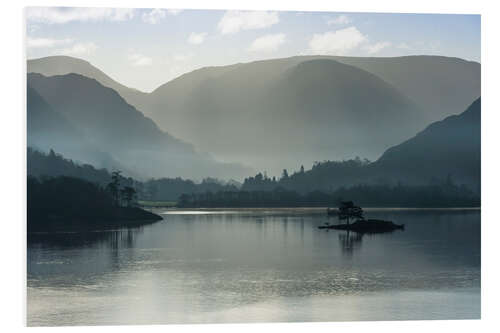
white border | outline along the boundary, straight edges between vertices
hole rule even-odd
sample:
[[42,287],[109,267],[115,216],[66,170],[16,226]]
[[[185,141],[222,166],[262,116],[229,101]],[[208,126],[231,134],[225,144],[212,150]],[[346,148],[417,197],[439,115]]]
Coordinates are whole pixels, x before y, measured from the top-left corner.
[[[497,322],[500,275],[498,240],[499,222],[495,216],[499,186],[498,177],[498,165],[499,119],[498,86],[500,54],[498,45],[499,17],[499,6],[493,1],[420,0],[414,1],[381,0],[373,1],[366,0],[332,1],[324,0],[292,1],[247,0],[239,1],[215,0],[207,1],[181,0],[162,1],[146,0],[32,1],[3,2],[1,14],[2,76],[0,80],[2,105],[1,153],[2,159],[2,184],[1,197],[2,217],[0,262],[2,262],[0,308],[1,325],[6,332],[15,329],[25,329],[25,297],[26,261],[25,226],[25,79],[23,6],[45,6],[49,5],[111,7],[231,9],[254,9],[277,10],[377,12],[461,13],[482,14],[482,137],[483,141],[482,170],[482,321],[417,321],[395,322],[352,322],[330,323],[221,325],[118,326],[114,327],[91,327],[94,332],[129,332],[139,330],[153,331],[200,332],[253,332],[257,330],[285,330],[289,332],[300,332],[306,330],[314,330],[318,332],[331,332],[332,328],[346,332],[394,332],[451,331],[457,332],[491,331],[500,326]],[[30,330],[84,331],[90,327],[69,328],[30,328]]]

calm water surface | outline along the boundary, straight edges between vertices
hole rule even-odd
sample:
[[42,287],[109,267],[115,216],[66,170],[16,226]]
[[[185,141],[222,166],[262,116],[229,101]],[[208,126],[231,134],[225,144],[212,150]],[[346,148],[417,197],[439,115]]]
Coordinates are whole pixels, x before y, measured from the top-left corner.
[[300,209],[265,210],[161,211],[164,221],[136,229],[30,236],[28,244],[28,325],[32,326],[248,322],[448,319],[480,319],[480,210],[367,210],[368,217],[389,219],[406,225],[406,230],[387,234],[363,235],[341,231],[320,231],[317,226],[327,221],[324,210]]

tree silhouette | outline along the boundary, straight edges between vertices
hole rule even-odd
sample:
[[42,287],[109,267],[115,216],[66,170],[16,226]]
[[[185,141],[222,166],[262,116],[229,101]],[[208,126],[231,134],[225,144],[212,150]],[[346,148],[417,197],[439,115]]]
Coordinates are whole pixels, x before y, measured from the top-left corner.
[[124,201],[126,206],[128,207],[132,207],[136,200],[136,191],[133,187],[129,186],[125,186],[124,188],[120,190],[122,200]]
[[120,204],[120,185],[122,176],[121,175],[121,171],[113,171],[111,177],[111,181],[106,187],[106,189],[111,196],[114,204],[115,206],[119,206]]
[[340,206],[339,209],[338,214],[339,220],[346,220],[347,224],[349,224],[350,217],[351,218],[365,219],[364,218],[364,213],[361,207],[357,206],[354,205],[352,201],[342,201]]

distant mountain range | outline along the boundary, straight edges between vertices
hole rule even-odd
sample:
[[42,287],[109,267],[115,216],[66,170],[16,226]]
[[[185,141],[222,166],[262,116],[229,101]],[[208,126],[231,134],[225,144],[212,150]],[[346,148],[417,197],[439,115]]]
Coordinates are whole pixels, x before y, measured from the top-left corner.
[[199,146],[227,159],[242,160],[246,157],[260,167],[266,166],[276,172],[279,166],[292,164],[294,158],[308,165],[317,160],[351,158],[357,155],[371,159],[378,158],[385,149],[412,136],[427,124],[464,109],[480,95],[480,64],[454,58],[434,57],[359,58],[310,56],[258,61],[250,63],[200,69],[184,75],[161,86],[152,92],[148,104],[139,106],[163,128]]
[[[432,56],[419,56],[384,58],[367,58],[320,56],[303,56],[216,67],[203,68],[183,75],[159,87],[150,94],[123,86],[86,61],[64,56],[28,60],[28,72],[42,75],[31,74],[27,82],[59,113],[96,142],[105,151],[111,150],[120,162],[149,174],[171,176],[204,173],[197,176],[239,177],[248,170],[236,165],[227,165],[223,171],[212,158],[197,153],[191,143],[199,150],[213,153],[215,157],[227,161],[236,161],[277,174],[285,166],[301,164],[309,165],[314,161],[350,158],[357,155],[375,159],[391,146],[410,138],[427,125],[463,110],[480,95],[480,64],[455,58]],[[181,161],[174,152],[187,153],[190,162]],[[142,167],[143,161],[152,161],[153,167]],[[150,148],[151,153],[140,154]]]
[[148,97],[148,94],[135,89],[124,86],[110,77],[102,71],[86,61],[81,59],[68,56],[51,56],[27,61],[27,73],[38,73],[47,76],[63,75],[72,73],[82,75],[96,80],[104,86],[111,88],[117,92],[130,104],[137,107],[140,102]]
[[[436,121],[465,108],[474,100],[480,96],[481,78],[481,67],[479,63],[458,58],[438,56],[369,57],[311,56],[298,56],[287,58],[257,61],[249,63],[240,63],[232,65],[212,67],[207,67],[187,73],[176,79],[162,85],[150,94],[122,85],[85,60],[67,56],[51,56],[27,61],[27,71],[42,74],[46,76],[61,75],[72,73],[80,74],[95,79],[105,86],[112,88],[118,92],[126,101],[148,115],[161,100],[163,95],[168,95],[173,88],[185,91],[196,86],[202,81],[216,79],[220,76],[230,71],[237,71],[245,78],[258,84],[263,78],[275,76],[302,62],[317,59],[329,59],[359,68],[375,75],[395,87],[403,94],[419,105],[428,114],[429,122]],[[148,95],[155,95],[152,100]]]
[[32,73],[28,75],[28,141],[30,145],[47,149],[52,148],[69,158],[95,164],[99,167],[110,167],[109,163],[105,166],[93,152],[105,152],[117,162],[111,168],[124,168],[144,177],[158,177],[166,175],[172,175],[196,178],[199,174],[211,174],[218,176],[240,177],[250,170],[238,165],[218,163],[209,155],[196,152],[193,146],[175,138],[158,128],[155,123],[126,102],[115,90],[104,86],[94,79],[77,74],[70,74],[47,77],[40,74]]

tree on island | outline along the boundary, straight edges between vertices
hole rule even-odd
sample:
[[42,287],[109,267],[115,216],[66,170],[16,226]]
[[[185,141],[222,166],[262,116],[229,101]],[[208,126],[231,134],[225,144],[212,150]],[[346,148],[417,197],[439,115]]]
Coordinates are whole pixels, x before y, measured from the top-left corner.
[[135,204],[136,200],[137,194],[136,190],[132,187],[130,186],[125,186],[124,188],[120,190],[121,198],[125,203],[125,204],[127,207],[131,207]]
[[115,206],[119,206],[120,201],[120,189],[121,175],[121,171],[113,171],[111,177],[111,182],[106,186],[106,190],[110,195],[112,199]]
[[338,210],[338,214],[339,220],[345,220],[348,225],[349,223],[350,218],[356,218],[364,220],[364,214],[363,209],[359,206],[355,206],[352,201],[342,201],[340,206]]
[[121,171],[113,171],[111,177],[111,182],[106,186],[106,190],[110,195],[112,199],[115,206],[121,206],[132,207],[137,199],[137,191],[131,186],[126,186],[122,187],[122,181],[126,179],[121,175]]

